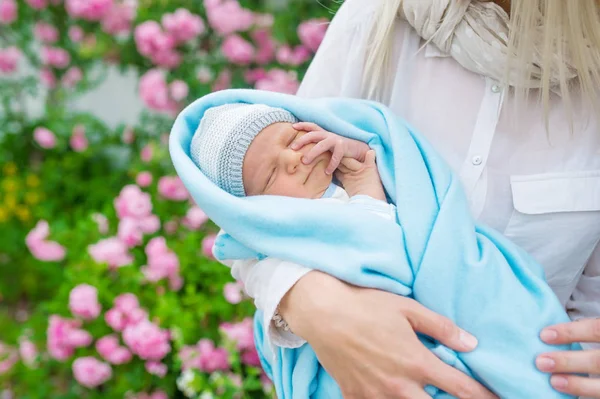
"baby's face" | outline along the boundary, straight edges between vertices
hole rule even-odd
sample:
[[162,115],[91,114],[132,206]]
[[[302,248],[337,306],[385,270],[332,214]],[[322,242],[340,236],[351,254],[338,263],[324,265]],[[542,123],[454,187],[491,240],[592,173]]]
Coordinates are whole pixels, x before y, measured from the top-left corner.
[[310,164],[304,165],[301,160],[303,155],[307,153],[315,144],[308,144],[296,152],[288,147],[296,138],[306,133],[294,129],[291,123],[275,123],[262,130],[255,138],[247,150],[243,164],[243,181],[247,196],[260,195],[276,195],[300,198],[314,199],[319,198],[325,193],[332,180],[332,176],[324,172],[331,158],[331,152],[326,152],[318,157]]

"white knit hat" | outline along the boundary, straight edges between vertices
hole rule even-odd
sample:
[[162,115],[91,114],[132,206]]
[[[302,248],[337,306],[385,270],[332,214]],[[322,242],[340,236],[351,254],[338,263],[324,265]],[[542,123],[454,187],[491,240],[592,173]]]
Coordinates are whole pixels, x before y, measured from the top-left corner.
[[265,128],[274,123],[281,122],[297,123],[297,119],[294,115],[283,109],[270,107],[266,105],[258,104],[231,103],[210,108],[205,113],[191,141],[190,153],[193,161],[210,180],[222,189],[235,196],[242,197],[246,195],[242,177],[242,166],[245,155],[253,139]]

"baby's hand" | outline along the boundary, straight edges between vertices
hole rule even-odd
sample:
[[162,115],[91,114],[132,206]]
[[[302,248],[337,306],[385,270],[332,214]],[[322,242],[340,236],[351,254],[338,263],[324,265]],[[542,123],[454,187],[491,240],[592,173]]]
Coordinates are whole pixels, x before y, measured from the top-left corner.
[[310,164],[313,160],[326,151],[332,151],[332,157],[330,162],[325,171],[328,174],[332,174],[338,167],[344,158],[350,158],[360,162],[364,162],[366,154],[370,148],[366,143],[343,137],[331,132],[325,130],[316,124],[308,122],[301,122],[292,125],[294,129],[308,132],[294,141],[291,146],[291,149],[298,150],[306,145],[310,143],[317,143],[302,159],[303,164]]
[[336,172],[336,177],[342,184],[350,197],[357,195],[367,195],[373,198],[384,201],[386,200],[385,194],[375,162],[375,150],[370,150],[366,153],[364,162],[360,162],[355,159],[347,157],[343,158]]

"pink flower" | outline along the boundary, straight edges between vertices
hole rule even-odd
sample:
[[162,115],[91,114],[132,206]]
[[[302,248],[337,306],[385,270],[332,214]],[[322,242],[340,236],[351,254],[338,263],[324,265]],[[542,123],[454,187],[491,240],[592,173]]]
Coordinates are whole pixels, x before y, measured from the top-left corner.
[[132,359],[132,355],[130,351],[124,346],[120,346],[118,338],[114,335],[108,335],[99,339],[96,343],[96,349],[101,356],[110,363],[117,365],[122,364],[128,363]]
[[65,6],[68,13],[71,17],[84,19],[90,21],[99,21],[108,14],[113,6],[114,0],[65,0]]
[[122,241],[115,237],[104,239],[95,244],[88,247],[88,252],[95,262],[100,263],[107,263],[110,269],[128,265],[132,263],[134,259],[132,255],[128,253],[128,248]]
[[205,28],[203,21],[199,16],[192,14],[188,9],[180,8],[171,14],[164,14],[162,18],[162,25],[167,32],[178,42],[185,42],[193,39],[204,32]]
[[113,328],[116,331],[122,331],[126,326],[137,324],[142,321],[147,319],[148,315],[144,310],[139,307],[139,303],[136,296],[130,293],[126,293],[118,296],[114,301],[114,307],[105,313],[105,320],[109,326]]
[[171,279],[178,276],[180,264],[176,254],[168,248],[164,237],[155,237],[148,242],[145,249],[147,257],[147,265],[142,267],[141,270],[148,281],[155,282],[165,278]]
[[18,355],[17,351],[13,348],[1,342],[0,343],[0,375],[5,373],[13,367],[18,360]]
[[106,234],[108,231],[108,219],[103,215],[99,213],[95,213],[93,214],[92,215],[92,219],[97,223],[99,232],[102,234]]
[[266,64],[272,61],[274,57],[275,51],[275,43],[271,37],[270,32],[266,29],[261,29],[255,31],[251,33],[252,38],[258,47],[255,58],[255,61],[260,64]]
[[181,61],[181,55],[174,50],[177,43],[175,38],[169,34],[163,32],[159,24],[154,21],[146,21],[136,27],[134,34],[135,42],[139,53],[149,58],[157,65],[167,68],[173,68],[179,65]]
[[253,84],[262,79],[264,79],[268,76],[266,71],[262,68],[257,68],[255,69],[249,69],[244,72],[244,80],[249,84]]
[[294,72],[288,72],[278,69],[273,69],[268,72],[266,78],[259,80],[254,87],[259,90],[264,90],[284,93],[291,94],[295,94],[299,87],[299,83]]
[[27,235],[25,241],[28,248],[35,258],[42,261],[59,261],[63,260],[66,254],[65,248],[56,242],[46,240],[49,234],[49,224],[44,220],[40,220],[32,230]]
[[207,235],[202,241],[202,254],[208,258],[210,259],[214,259],[214,257],[212,253],[213,246],[216,239],[216,235],[212,234],[211,235]]
[[181,80],[177,80],[172,82],[169,86],[169,90],[171,95],[171,98],[176,101],[180,101],[186,98],[188,94],[189,89],[187,83]]
[[84,36],[84,32],[82,28],[78,26],[73,26],[69,28],[68,35],[71,41],[78,43],[82,41]]
[[197,69],[196,77],[200,83],[207,83],[211,81],[213,77],[212,71],[207,67],[203,66]]
[[49,149],[55,147],[56,143],[56,139],[54,133],[43,127],[39,127],[34,130],[34,139],[42,148]]
[[140,97],[147,107],[155,111],[171,113],[177,111],[178,107],[176,102],[171,98],[166,80],[165,80],[162,72],[156,69],[151,69],[140,78],[139,87],[139,93]]
[[122,34],[126,34],[130,32],[132,23],[135,18],[136,8],[134,3],[129,1],[113,5],[103,18],[102,21],[102,28],[104,32],[114,35]]
[[17,68],[18,62],[21,57],[21,51],[16,47],[12,46],[5,49],[0,49],[0,72],[7,74],[15,72]]
[[152,204],[150,194],[144,192],[136,185],[131,184],[125,186],[121,191],[119,195],[114,202],[115,209],[119,218],[130,217],[134,219],[139,219],[150,215],[152,210]]
[[73,150],[77,152],[81,152],[86,150],[88,146],[88,142],[85,133],[85,127],[82,125],[76,125],[73,130],[70,140],[70,144]]
[[254,15],[250,10],[244,9],[240,6],[237,0],[211,1],[205,0],[204,4],[206,9],[208,21],[211,27],[221,35],[226,35],[238,31],[245,31],[249,29],[254,22]]
[[251,318],[246,318],[242,321],[234,324],[230,323],[222,323],[220,326],[220,330],[223,331],[227,338],[236,343],[238,350],[246,350],[254,348],[253,327],[253,322]]
[[171,221],[167,221],[164,225],[164,229],[167,234],[170,235],[174,234],[177,230],[178,226],[178,224],[176,220],[169,220]]
[[37,22],[34,27],[34,36],[40,41],[46,43],[53,43],[57,41],[59,37],[59,32],[55,26],[42,22]]
[[50,315],[47,333],[47,346],[50,356],[58,360],[65,360],[72,356],[76,347],[85,347],[91,344],[92,340],[92,336],[86,331],[79,329],[81,322],[73,320],[68,320],[56,315]]
[[224,41],[221,50],[224,56],[231,62],[237,64],[244,65],[250,63],[253,59],[255,50],[251,44],[240,36],[236,34],[228,36]]
[[82,385],[88,388],[94,388],[102,384],[111,378],[112,374],[112,370],[109,364],[100,361],[91,356],[78,358],[74,361],[72,367],[74,378]]
[[63,77],[62,80],[63,85],[68,88],[72,88],[73,87],[82,80],[83,76],[83,73],[79,67],[72,67],[67,70],[67,71]]
[[156,232],[160,227],[160,222],[159,218],[155,215],[150,215],[145,217],[137,219],[138,228],[145,234],[152,234]]
[[142,359],[147,360],[159,361],[169,353],[171,349],[169,342],[169,333],[151,322],[147,320],[145,320],[135,325],[127,326],[123,332],[123,339],[126,345],[130,348],[132,352],[136,354]]
[[26,339],[21,339],[19,343],[19,354],[23,362],[30,367],[34,365],[36,361],[38,354],[36,346],[30,340]]
[[80,284],[72,289],[69,296],[69,308],[74,316],[77,316],[87,320],[93,320],[101,313],[101,306],[98,301],[97,290],[95,287],[87,284]]
[[153,178],[151,173],[147,171],[139,172],[136,178],[136,184],[137,184],[141,187],[145,187],[149,186],[152,182]]
[[119,223],[117,237],[126,245],[131,248],[141,244],[143,240],[143,232],[139,229],[137,221],[134,218],[126,217],[121,219]]
[[158,184],[158,191],[161,196],[167,199],[175,201],[181,201],[186,200],[189,196],[188,192],[182,182],[180,178],[176,176],[164,176],[159,179]]
[[15,21],[18,15],[18,11],[17,4],[15,0],[0,0],[0,25],[5,24],[3,25],[8,25]]
[[283,46],[278,50],[277,55],[277,59],[279,63],[288,65],[297,66],[302,64],[310,59],[311,55],[310,51],[307,47],[300,45],[292,49],[288,46]]
[[185,346],[179,351],[178,356],[182,362],[182,370],[193,369],[197,369],[209,373],[220,370],[228,370],[230,366],[228,359],[228,352],[223,348],[215,348],[214,343],[208,339],[202,339],[194,346]]
[[299,37],[303,45],[309,48],[311,51],[316,52],[322,41],[324,37],[328,27],[328,19],[312,19],[304,22],[299,25],[297,31]]
[[241,356],[241,360],[244,364],[255,367],[261,367],[261,364],[259,356],[257,350],[253,347],[249,349],[242,352]]
[[123,143],[128,144],[132,144],[135,139],[135,135],[134,130],[130,127],[126,127],[123,131],[122,135],[122,139]]
[[191,230],[197,230],[201,228],[208,220],[208,216],[197,206],[192,206],[188,211],[186,215],[183,219],[182,224]]
[[220,72],[220,73],[213,84],[212,89],[213,93],[214,92],[227,89],[231,86],[232,78],[232,74],[230,70],[226,69],[225,69]]
[[143,162],[147,163],[151,161],[153,157],[153,147],[151,144],[147,144],[147,145],[143,147],[140,153],[140,157]]
[[41,60],[44,65],[52,66],[61,69],[63,69],[67,67],[71,61],[71,57],[69,53],[65,50],[61,48],[51,47],[43,47],[41,51]]
[[242,300],[242,288],[241,284],[237,283],[229,283],[225,284],[224,289],[224,296],[227,301],[232,304],[239,304]]
[[167,372],[167,367],[165,364],[155,361],[148,361],[145,363],[145,367],[148,373],[155,375],[161,378],[165,376]]
[[46,8],[48,5],[48,0],[25,0],[26,3],[32,8],[39,10]]
[[47,68],[42,68],[39,74],[40,80],[44,86],[45,86],[50,89],[53,89],[56,85],[56,78],[54,74],[51,69]]

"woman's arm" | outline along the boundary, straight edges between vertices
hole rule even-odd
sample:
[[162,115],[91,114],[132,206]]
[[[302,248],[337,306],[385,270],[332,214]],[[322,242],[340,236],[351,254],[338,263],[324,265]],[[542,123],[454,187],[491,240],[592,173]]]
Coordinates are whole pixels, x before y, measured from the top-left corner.
[[443,344],[458,351],[470,351],[477,345],[476,339],[457,327],[448,319],[430,311],[413,300],[381,291],[350,286],[324,273],[312,271],[299,280],[283,299],[280,308],[282,314],[292,329],[299,335],[308,340],[324,367],[340,385],[344,398],[408,398],[413,399],[430,398],[423,388],[427,385],[433,385],[458,398],[475,398],[486,399],[497,398],[477,382],[438,359],[418,340],[415,330],[438,340]]
[[578,342],[583,343],[584,351],[570,352],[558,352],[540,355],[537,360],[538,369],[552,374],[551,383],[558,391],[591,398],[600,398],[600,378],[575,376],[574,373],[600,375],[600,242],[591,257],[573,295],[567,306],[573,322],[547,328],[542,332],[541,337],[544,341],[550,344],[560,344]]

